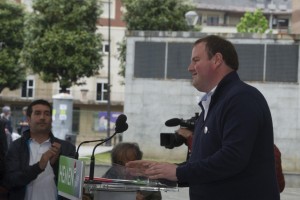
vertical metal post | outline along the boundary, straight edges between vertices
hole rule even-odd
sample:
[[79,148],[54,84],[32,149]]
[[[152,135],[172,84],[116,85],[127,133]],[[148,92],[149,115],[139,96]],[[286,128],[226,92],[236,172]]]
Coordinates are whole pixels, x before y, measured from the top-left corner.
[[[108,43],[109,47],[108,58],[108,93],[107,114],[107,137],[110,137],[110,129],[111,111],[111,102],[110,98],[111,92],[111,80],[110,74],[111,50],[111,16],[111,2],[112,1],[108,0]],[[111,145],[111,140],[107,141],[106,145],[109,146]]]

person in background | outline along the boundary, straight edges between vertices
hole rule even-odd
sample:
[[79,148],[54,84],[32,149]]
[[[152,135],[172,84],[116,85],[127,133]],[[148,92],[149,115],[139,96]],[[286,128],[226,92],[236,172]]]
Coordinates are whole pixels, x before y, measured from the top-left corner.
[[[126,172],[125,167],[124,167],[127,162],[137,160],[141,160],[143,155],[143,154],[139,147],[137,143],[136,143],[123,142],[119,143],[115,146],[114,147],[111,152],[111,158],[112,166],[103,176],[104,178],[117,179],[130,179],[130,177],[125,177],[127,176]],[[161,194],[161,192],[157,191],[138,191],[137,193],[136,200],[160,200],[162,199]]]
[[26,106],[22,108],[22,116],[21,120],[18,125],[18,131],[19,135],[22,135],[24,131],[28,130],[29,128],[29,127],[26,114],[27,112],[27,106]]
[[193,134],[192,152],[186,163],[179,165],[163,162],[145,161],[131,161],[126,164],[128,171],[134,172],[138,171],[151,179],[165,179],[188,185],[190,200],[231,200],[235,199],[252,200],[279,200],[280,196],[276,179],[274,152],[273,128],[271,115],[269,107],[263,95],[255,88],[241,81],[237,72],[239,66],[238,55],[233,44],[224,38],[214,35],[210,35],[197,40],[193,46],[191,60],[188,70],[192,76],[192,84],[199,91],[205,93],[198,105],[203,110],[196,122]]
[[30,103],[27,110],[27,114],[29,129],[23,133],[23,135],[11,144],[6,155],[6,169],[4,182],[9,191],[9,199],[14,200],[57,200],[58,198],[57,187],[56,186],[58,177],[59,157],[61,155],[67,156],[73,158],[75,157],[75,146],[69,142],[56,138],[51,131],[52,117],[52,107],[48,101],[40,99]]
[[0,119],[0,198],[1,200],[5,200],[8,198],[8,194],[7,190],[4,186],[3,184],[3,180],[5,172],[5,154],[7,150],[7,143],[5,129],[5,123],[4,121]]
[[7,146],[9,146],[11,144],[12,140],[12,136],[13,130],[11,116],[11,108],[9,106],[5,106],[2,108],[2,112],[0,116],[1,120],[3,120],[5,124],[5,130],[7,141]]
[[7,140],[7,135],[5,130],[6,122],[6,121],[0,118],[0,139],[1,145],[3,149],[3,154],[5,155],[7,151],[8,147]]
[[278,185],[278,186],[280,193],[283,192],[283,191],[285,187],[285,178],[283,173],[282,166],[281,153],[278,147],[274,144],[274,148],[275,164],[276,174]]

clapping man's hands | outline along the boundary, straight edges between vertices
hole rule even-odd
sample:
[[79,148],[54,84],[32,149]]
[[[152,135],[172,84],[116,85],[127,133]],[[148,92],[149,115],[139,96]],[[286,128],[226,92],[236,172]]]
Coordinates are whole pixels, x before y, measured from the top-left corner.
[[50,149],[43,154],[39,162],[39,167],[44,170],[46,167],[49,160],[50,162],[50,164],[53,165],[55,163],[59,156],[60,152],[61,144],[55,142],[51,145]]

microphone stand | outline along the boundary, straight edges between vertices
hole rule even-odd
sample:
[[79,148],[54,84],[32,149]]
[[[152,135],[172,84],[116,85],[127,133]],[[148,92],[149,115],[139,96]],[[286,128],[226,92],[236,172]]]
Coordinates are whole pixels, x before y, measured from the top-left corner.
[[95,150],[97,147],[113,138],[118,132],[117,130],[114,134],[109,137],[105,139],[101,142],[95,145],[94,149],[93,147],[92,157],[91,155],[90,170],[89,179],[90,181],[94,179],[94,175],[95,161],[95,155],[94,157]]
[[105,140],[103,139],[98,139],[100,140],[95,140],[85,141],[81,142],[78,146],[75,154],[75,159],[78,159],[79,157],[79,149],[82,144],[84,144],[94,142],[100,142]]

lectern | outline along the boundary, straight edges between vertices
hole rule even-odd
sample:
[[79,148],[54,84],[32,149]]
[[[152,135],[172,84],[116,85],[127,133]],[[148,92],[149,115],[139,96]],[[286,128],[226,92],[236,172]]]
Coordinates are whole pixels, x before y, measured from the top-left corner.
[[[175,182],[164,180],[150,180],[144,177],[134,176],[128,174],[124,166],[117,165],[115,164],[110,168],[112,173],[108,174],[110,178],[94,177],[91,181],[89,177],[84,177],[84,173],[85,165],[83,161],[78,160],[70,158],[64,156],[60,156],[59,167],[58,187],[58,191],[59,195],[67,198],[73,200],[89,199],[89,195],[93,200],[136,200],[136,195],[137,191],[179,191],[178,188],[177,183]],[[111,178],[115,176],[117,178]]]
[[85,193],[88,193],[92,195],[94,200],[121,200],[119,199],[126,200],[136,200],[136,191],[178,191],[177,185],[175,182],[154,180],[143,179],[143,180],[138,179],[132,180],[118,179],[96,178],[93,180],[88,180],[88,177],[86,177],[84,184]]

